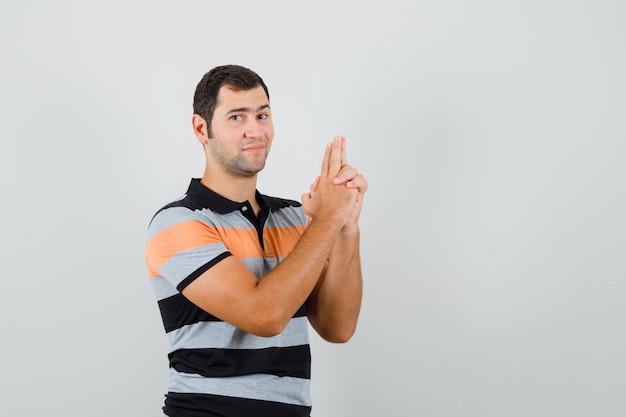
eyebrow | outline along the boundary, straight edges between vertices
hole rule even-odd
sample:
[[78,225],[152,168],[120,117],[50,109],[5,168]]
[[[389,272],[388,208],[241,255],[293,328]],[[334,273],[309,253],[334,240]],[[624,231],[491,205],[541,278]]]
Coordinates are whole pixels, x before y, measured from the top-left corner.
[[233,113],[246,113],[259,112],[265,109],[269,109],[270,108],[269,104],[266,104],[259,107],[255,110],[249,107],[244,107],[232,109],[226,113],[227,115]]

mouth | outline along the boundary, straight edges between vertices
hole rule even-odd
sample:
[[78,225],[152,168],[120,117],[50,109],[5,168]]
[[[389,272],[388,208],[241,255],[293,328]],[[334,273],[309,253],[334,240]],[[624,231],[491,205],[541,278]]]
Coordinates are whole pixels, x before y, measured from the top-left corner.
[[260,152],[264,150],[266,146],[265,143],[256,143],[254,144],[248,145],[243,147],[241,151],[248,152]]

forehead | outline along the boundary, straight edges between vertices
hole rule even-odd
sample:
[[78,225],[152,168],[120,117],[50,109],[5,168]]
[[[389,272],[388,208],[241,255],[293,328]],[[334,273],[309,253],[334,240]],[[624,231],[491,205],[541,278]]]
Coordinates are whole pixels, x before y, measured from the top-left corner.
[[227,112],[233,109],[246,108],[255,109],[269,104],[269,101],[265,92],[262,86],[258,86],[248,90],[233,90],[229,85],[223,85],[218,92],[216,104],[216,111]]

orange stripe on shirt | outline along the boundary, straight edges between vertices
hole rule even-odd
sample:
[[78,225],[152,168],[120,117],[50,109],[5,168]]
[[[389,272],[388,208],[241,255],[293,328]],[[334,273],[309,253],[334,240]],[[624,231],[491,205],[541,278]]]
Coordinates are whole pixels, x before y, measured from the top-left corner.
[[164,263],[172,256],[178,252],[192,248],[216,243],[220,241],[220,237],[215,228],[211,228],[207,224],[194,220],[178,223],[163,230],[156,234],[148,241],[146,251],[146,260],[150,276],[153,277],[159,276],[159,270]]
[[245,228],[216,228],[199,221],[193,220],[179,223],[165,229],[153,236],[147,244],[146,259],[150,277],[160,276],[159,270],[172,256],[181,251],[222,242],[226,248],[235,256],[240,258],[263,257],[256,230]]
[[236,257],[241,259],[246,258],[263,258],[263,253],[258,239],[258,235],[255,229],[243,228],[236,228],[228,229],[221,228],[217,229],[221,236],[222,241],[228,250]]
[[264,244],[266,257],[286,257],[291,252],[306,228],[303,224],[302,226],[296,226],[280,228],[269,228],[264,230]]

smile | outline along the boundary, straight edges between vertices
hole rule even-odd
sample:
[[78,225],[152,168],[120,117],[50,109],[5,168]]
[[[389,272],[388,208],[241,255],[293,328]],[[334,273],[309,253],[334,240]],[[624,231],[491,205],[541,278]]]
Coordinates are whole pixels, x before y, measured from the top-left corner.
[[254,145],[248,146],[243,148],[242,150],[248,152],[260,152],[264,150],[265,148],[265,144],[256,144]]

